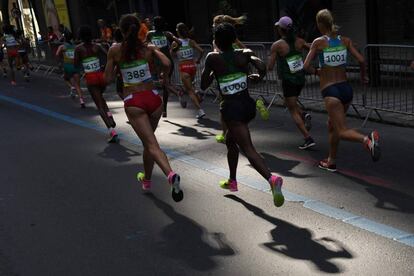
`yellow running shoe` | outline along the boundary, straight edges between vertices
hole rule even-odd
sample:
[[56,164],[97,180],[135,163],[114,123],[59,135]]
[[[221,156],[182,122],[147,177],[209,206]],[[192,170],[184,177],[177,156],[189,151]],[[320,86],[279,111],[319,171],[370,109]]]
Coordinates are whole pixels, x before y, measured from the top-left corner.
[[225,144],[226,142],[225,136],[222,134],[217,135],[215,136],[216,140],[218,143],[222,143]]
[[270,115],[269,111],[266,107],[263,101],[263,100],[260,99],[256,101],[256,108],[259,112],[262,119],[267,121],[268,120],[269,120]]

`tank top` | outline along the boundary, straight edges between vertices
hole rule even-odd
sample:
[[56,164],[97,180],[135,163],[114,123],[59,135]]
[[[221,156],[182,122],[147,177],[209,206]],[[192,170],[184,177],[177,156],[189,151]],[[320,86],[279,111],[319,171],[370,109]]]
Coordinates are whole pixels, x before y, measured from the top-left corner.
[[189,45],[190,39],[178,39],[181,41],[181,45],[177,52],[177,55],[178,59],[180,62],[185,61],[193,61],[194,59],[194,52],[193,48]]
[[278,56],[277,63],[278,74],[280,79],[288,81],[294,84],[302,85],[305,81],[305,74],[303,68],[303,57],[301,52],[296,50],[295,42],[289,42],[285,40],[285,41],[289,46],[289,51],[287,55],[283,57]]
[[85,45],[83,46],[87,49],[86,50],[88,57],[82,59],[82,63],[84,70],[85,74],[99,72],[101,71],[101,67],[99,57],[94,54],[92,49],[93,47],[93,45]]
[[168,48],[169,45],[168,40],[164,33],[165,32],[154,31],[150,31],[149,34],[150,39],[151,43],[155,45],[157,47],[162,50],[166,48]]
[[73,44],[65,42],[64,44],[65,50],[63,54],[64,63],[67,64],[74,64],[75,48],[75,46]]
[[140,84],[145,83],[152,81],[152,77],[150,67],[148,62],[144,59],[137,56],[137,59],[132,61],[120,63],[120,70],[123,81],[124,87],[129,87],[136,86]]
[[231,96],[243,92],[247,92],[248,86],[247,78],[247,74],[239,69],[234,63],[235,55],[234,51],[230,52],[220,53],[220,54],[225,61],[227,67],[229,72],[228,74],[218,77],[217,81],[219,85],[220,94],[223,96]]
[[16,47],[18,44],[16,39],[13,35],[7,34],[4,35],[5,41],[6,48],[7,47]]
[[328,47],[324,49],[323,50],[322,52],[318,54],[319,59],[320,67],[345,67],[347,63],[347,49],[345,45],[343,45],[341,38],[342,37],[338,35],[336,38],[329,38],[331,37],[325,35],[324,37],[328,42]]

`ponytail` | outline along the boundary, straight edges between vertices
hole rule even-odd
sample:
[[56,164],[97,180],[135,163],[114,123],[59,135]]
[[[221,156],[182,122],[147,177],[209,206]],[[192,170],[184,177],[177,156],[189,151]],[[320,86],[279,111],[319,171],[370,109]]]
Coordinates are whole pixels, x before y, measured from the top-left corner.
[[126,15],[121,18],[120,24],[120,28],[124,36],[122,44],[122,56],[125,61],[129,62],[136,59],[140,50],[144,48],[144,43],[138,38],[138,34],[141,26],[141,22],[136,16],[132,15]]
[[332,14],[328,9],[325,9],[321,10],[317,13],[316,18],[317,23],[323,26],[326,30],[330,31],[333,35],[336,35],[337,34],[339,30],[339,26],[335,24],[334,23],[334,19]]

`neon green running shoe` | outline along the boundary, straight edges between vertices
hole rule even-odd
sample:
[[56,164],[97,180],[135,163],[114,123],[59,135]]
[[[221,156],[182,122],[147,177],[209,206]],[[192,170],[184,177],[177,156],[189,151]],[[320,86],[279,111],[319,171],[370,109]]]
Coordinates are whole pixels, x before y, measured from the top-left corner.
[[269,111],[266,107],[263,101],[263,100],[260,99],[256,101],[256,108],[260,114],[261,118],[266,121],[269,120],[270,115]]
[[285,199],[283,194],[282,191],[283,180],[280,176],[272,175],[270,181],[271,188],[273,197],[274,205],[277,207],[281,207],[284,203]]
[[151,180],[146,180],[145,178],[145,174],[143,172],[139,172],[137,175],[137,180],[141,183],[143,191],[147,191],[151,189],[151,184],[152,184]]
[[217,143],[221,143],[225,144],[226,140],[224,135],[222,134],[217,135],[215,136]]
[[224,180],[219,182],[220,187],[224,189],[230,190],[232,192],[238,192],[237,181],[228,179],[230,180]]

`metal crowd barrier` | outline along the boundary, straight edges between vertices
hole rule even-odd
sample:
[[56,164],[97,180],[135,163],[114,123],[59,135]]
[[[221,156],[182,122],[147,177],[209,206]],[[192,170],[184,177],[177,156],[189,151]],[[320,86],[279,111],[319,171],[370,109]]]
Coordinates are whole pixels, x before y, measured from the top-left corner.
[[394,45],[378,45],[370,44],[365,47],[365,55],[368,66],[369,77],[370,81],[364,97],[364,105],[369,111],[366,121],[374,111],[381,119],[381,117],[378,111],[384,111],[396,113],[414,115],[414,71],[410,67],[411,62],[414,61],[414,46]]

